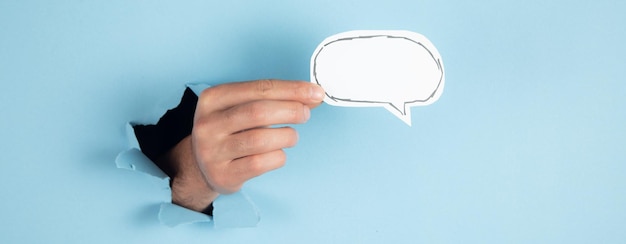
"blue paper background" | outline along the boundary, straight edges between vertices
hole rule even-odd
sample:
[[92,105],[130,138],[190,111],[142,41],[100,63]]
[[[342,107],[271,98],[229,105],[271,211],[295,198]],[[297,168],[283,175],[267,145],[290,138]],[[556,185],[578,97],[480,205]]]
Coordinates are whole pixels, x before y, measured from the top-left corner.
[[[0,0],[0,173],[0,243],[478,243],[622,243],[626,242],[626,85],[623,78],[626,65],[626,1],[611,1],[181,1],[24,1]],[[301,139],[298,147],[288,150],[288,166],[250,181],[244,189],[261,210],[261,221],[257,228],[215,229],[208,223],[169,228],[157,222],[158,205],[170,197],[156,179],[115,168],[114,157],[128,146],[123,128],[127,121],[146,121],[159,105],[174,106],[187,81],[215,83],[262,78],[309,79],[309,59],[317,44],[332,34],[353,29],[404,29],[422,33],[435,44],[442,56],[446,70],[446,85],[442,98],[432,106],[412,108],[413,127],[409,127],[382,108],[318,107],[309,123],[298,127]]]

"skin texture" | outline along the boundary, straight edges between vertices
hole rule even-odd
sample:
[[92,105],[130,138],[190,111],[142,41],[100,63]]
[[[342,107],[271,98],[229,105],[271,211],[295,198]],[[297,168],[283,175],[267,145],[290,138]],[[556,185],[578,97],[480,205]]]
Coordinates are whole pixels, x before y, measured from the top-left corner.
[[308,82],[275,80],[258,80],[225,84],[205,89],[199,97],[195,113],[192,134],[177,144],[163,159],[174,165],[176,174],[172,180],[172,203],[197,211],[202,211],[221,194],[233,193],[239,190],[247,180],[283,166],[287,160],[283,149],[295,146],[298,139],[298,133],[291,127],[269,128],[277,124],[303,124],[310,118],[310,110],[320,104],[324,97],[324,90],[317,85]]

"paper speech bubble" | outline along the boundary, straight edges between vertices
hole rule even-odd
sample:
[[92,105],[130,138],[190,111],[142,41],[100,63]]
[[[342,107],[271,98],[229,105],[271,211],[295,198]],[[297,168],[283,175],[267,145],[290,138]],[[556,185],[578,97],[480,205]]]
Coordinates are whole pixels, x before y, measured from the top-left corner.
[[325,102],[336,106],[359,107],[369,107],[382,106],[395,115],[410,126],[411,122],[410,107],[428,105],[434,102],[440,97],[443,90],[445,80],[443,63],[440,55],[432,43],[422,35],[414,32],[406,31],[387,31],[350,31],[334,35],[325,39],[317,48],[311,58],[311,82],[315,82],[324,88],[326,92]]

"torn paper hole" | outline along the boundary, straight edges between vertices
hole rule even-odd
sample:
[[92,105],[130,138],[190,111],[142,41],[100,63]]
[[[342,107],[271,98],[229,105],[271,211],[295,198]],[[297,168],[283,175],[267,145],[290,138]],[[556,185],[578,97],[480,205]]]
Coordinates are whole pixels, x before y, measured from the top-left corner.
[[[213,217],[170,203],[172,202],[161,203],[158,215],[160,222],[167,226],[173,227],[183,224],[187,224],[199,222],[213,222],[216,227],[228,228],[245,227],[252,227],[256,226],[260,219],[260,217],[256,207],[247,196],[242,191],[237,193],[228,195],[220,195],[214,202]],[[131,123],[126,124],[126,133],[130,148],[119,153],[115,161],[117,168],[130,170],[161,179],[163,183],[162,189],[170,191],[168,195],[171,196],[170,179],[159,167],[140,151],[139,146],[132,127]],[[197,96],[203,90],[209,87],[207,84],[189,84],[187,85]],[[164,115],[155,112],[149,119],[151,121],[156,121]],[[167,111],[167,108],[159,108],[152,111]]]
[[331,105],[353,107],[371,107],[382,106],[410,126],[411,122],[411,113],[410,107],[428,105],[434,102],[442,95],[445,80],[443,64],[440,55],[432,43],[426,38],[420,34],[408,31],[384,31],[350,31],[334,35],[324,40],[317,48],[311,58],[311,82],[315,82],[324,88],[326,92],[325,102]]

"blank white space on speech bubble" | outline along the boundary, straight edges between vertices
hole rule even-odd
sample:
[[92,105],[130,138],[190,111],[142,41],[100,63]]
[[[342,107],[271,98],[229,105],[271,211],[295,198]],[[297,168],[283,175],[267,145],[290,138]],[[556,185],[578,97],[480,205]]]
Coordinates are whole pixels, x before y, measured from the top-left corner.
[[422,35],[414,32],[406,31],[350,31],[334,35],[325,39],[316,49],[311,59],[311,82],[315,82],[324,88],[326,92],[325,102],[336,106],[359,107],[369,107],[382,106],[395,115],[410,126],[411,122],[410,107],[428,105],[436,101],[441,95],[445,81],[443,64],[440,55],[432,43]]

